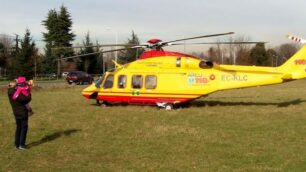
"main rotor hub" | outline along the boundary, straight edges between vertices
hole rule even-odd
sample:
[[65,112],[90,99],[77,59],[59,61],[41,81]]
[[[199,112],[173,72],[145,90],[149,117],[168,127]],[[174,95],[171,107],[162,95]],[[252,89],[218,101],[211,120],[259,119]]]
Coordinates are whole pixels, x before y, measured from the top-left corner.
[[159,39],[151,39],[146,42],[152,44],[156,44],[163,41]]

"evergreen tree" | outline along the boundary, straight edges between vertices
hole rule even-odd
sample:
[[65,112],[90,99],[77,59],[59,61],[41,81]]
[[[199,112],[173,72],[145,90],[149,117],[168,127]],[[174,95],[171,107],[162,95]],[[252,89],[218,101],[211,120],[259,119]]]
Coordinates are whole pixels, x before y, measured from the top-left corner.
[[7,74],[11,73],[11,69],[13,65],[12,60],[13,62],[13,57],[17,56],[16,55],[16,48],[13,47],[13,41],[11,37],[3,34],[3,35],[0,36],[0,60],[1,74],[7,75]]
[[3,43],[0,42],[0,53],[3,53],[4,51],[4,47]]
[[[6,62],[6,59],[4,54],[5,50],[5,49],[4,45],[0,42],[0,66],[1,68],[5,66]],[[1,76],[1,72],[0,74]]]
[[[94,54],[92,55],[91,55],[80,57],[81,58],[81,62],[79,66],[79,69],[87,72],[88,73],[95,73],[96,69],[96,66],[98,54]],[[91,42],[89,32],[88,32],[85,37],[85,41],[83,41],[84,49],[81,49],[81,54],[87,54],[94,53],[95,51],[93,47],[93,43]]]
[[4,72],[7,68],[8,67],[7,62],[7,57],[5,51],[6,53],[6,48],[3,43],[0,42],[0,77],[1,77],[3,73],[4,75]]
[[257,43],[251,50],[250,56],[252,61],[253,65],[264,66],[270,65],[269,64],[269,60],[267,56],[265,47],[264,43]]
[[[97,62],[96,64],[94,73],[96,74],[100,74],[104,72],[103,69],[104,69],[103,65],[104,67],[103,53],[99,53],[98,55],[97,53]],[[98,47],[99,43],[97,41],[96,43],[97,47],[95,48],[95,52],[103,51],[103,49],[100,50],[100,47]]]
[[[43,33],[44,41],[46,42],[45,53],[45,62],[44,69],[45,67],[45,72],[52,73],[56,71],[57,60],[60,58],[73,55],[73,49],[61,48],[59,47],[70,47],[72,46],[71,42],[74,40],[75,34],[73,34],[71,30],[72,24],[72,20],[70,14],[67,10],[67,8],[62,5],[59,12],[58,12],[54,9],[53,9],[48,12],[47,19],[43,21],[42,22],[42,23],[45,27],[47,31],[46,33]],[[56,48],[57,49],[52,49],[52,48]]]
[[55,54],[52,53],[52,47],[55,47],[56,34],[57,14],[56,10],[52,9],[54,10],[50,10],[48,13],[47,19],[44,21],[43,20],[43,25],[45,26],[48,31],[47,33],[43,33],[44,41],[46,42],[45,53],[45,59],[43,63],[43,67],[45,72],[48,73],[53,73],[56,71],[56,67],[57,63],[56,62],[56,58]]
[[276,51],[272,49],[268,49],[266,53],[268,58],[271,65],[272,66],[278,66],[278,57]]
[[52,49],[51,49],[52,47],[50,43],[46,43],[45,52],[45,58],[44,58],[42,66],[43,68],[44,73],[55,73],[57,68],[56,69],[57,65],[57,58],[55,54],[53,52],[52,54]]
[[36,47],[35,46],[35,42],[33,41],[32,40],[29,29],[26,29],[26,32],[24,37],[21,41],[21,48],[17,54],[13,62],[13,73],[11,73],[11,77],[15,78],[16,77],[19,75],[22,75],[29,79],[30,78],[34,77],[35,61],[36,56],[37,58],[37,53],[38,51]]
[[[57,38],[56,45],[57,46],[71,47],[72,46],[71,42],[74,40],[75,34],[73,34],[71,30],[72,24],[72,19],[69,12],[68,12],[66,7],[62,6],[61,6],[59,15],[58,16],[58,26],[57,30],[58,30],[57,34]],[[65,56],[68,55],[72,55],[70,49],[67,52],[67,50],[63,52]]]
[[[121,52],[120,53],[119,59],[119,63],[128,63],[133,61],[137,59],[138,59],[139,55],[143,53],[142,52],[145,50],[138,48],[140,49],[128,49]],[[135,31],[132,31],[132,34],[130,39],[128,39],[126,48],[130,47],[129,44],[134,45],[139,45],[140,43],[138,36],[133,32]]]

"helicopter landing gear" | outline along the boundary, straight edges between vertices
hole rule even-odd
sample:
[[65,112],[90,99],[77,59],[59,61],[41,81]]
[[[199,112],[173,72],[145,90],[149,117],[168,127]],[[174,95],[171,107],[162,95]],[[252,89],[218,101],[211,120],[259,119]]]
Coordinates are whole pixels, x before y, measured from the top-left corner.
[[108,106],[108,103],[104,101],[96,100],[96,105],[99,106],[105,107]]
[[174,109],[174,105],[170,103],[157,103],[157,106],[161,108],[164,108],[166,110],[173,110]]
[[100,100],[96,100],[96,105],[100,106],[101,104]]
[[173,104],[166,104],[165,106],[165,110],[173,110]]
[[102,108],[103,107],[107,107],[108,106],[107,102],[102,102],[104,103],[101,103]]

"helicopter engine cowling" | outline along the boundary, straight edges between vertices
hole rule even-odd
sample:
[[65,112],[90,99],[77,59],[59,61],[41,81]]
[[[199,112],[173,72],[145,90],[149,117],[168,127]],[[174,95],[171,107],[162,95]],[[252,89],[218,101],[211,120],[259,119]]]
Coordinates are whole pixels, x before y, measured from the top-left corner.
[[181,67],[191,69],[209,69],[214,67],[214,63],[212,61],[202,60],[198,58],[190,57],[177,57],[176,60],[176,67]]
[[208,61],[202,60],[201,62],[200,60],[199,67],[203,69],[208,69],[213,67],[213,62],[212,61]]

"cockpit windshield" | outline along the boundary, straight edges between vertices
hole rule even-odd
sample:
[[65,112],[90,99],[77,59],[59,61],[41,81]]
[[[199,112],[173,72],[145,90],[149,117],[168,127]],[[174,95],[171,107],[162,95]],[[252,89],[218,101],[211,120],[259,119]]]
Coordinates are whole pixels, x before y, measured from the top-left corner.
[[96,88],[100,88],[101,85],[105,77],[105,74],[104,74],[98,78],[99,79],[95,81],[95,84]]

